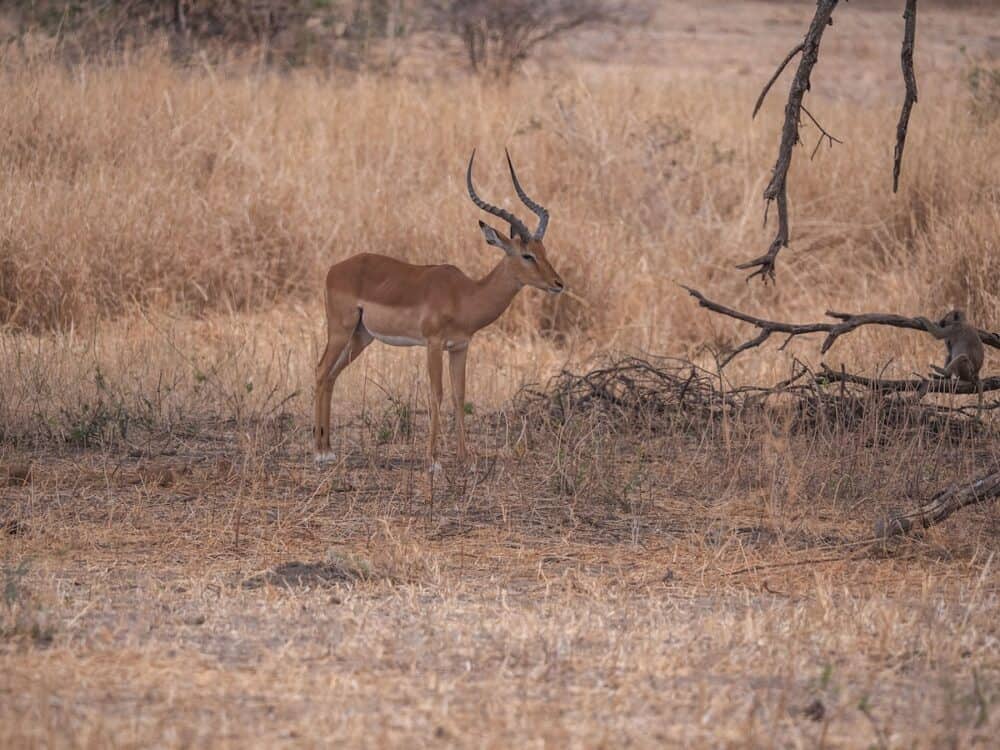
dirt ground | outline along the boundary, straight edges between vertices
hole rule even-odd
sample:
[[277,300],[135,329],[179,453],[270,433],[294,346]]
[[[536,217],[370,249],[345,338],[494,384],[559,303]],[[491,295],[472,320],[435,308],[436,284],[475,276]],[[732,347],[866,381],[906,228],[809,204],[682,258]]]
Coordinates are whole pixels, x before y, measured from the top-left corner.
[[[277,421],[248,434],[225,432],[178,438],[129,452],[83,450],[36,454],[26,482],[15,468],[2,495],[18,524],[4,536],[6,610],[0,726],[5,746],[239,746],[306,745],[585,746],[736,745],[924,747],[986,745],[997,730],[1000,662],[994,547],[1000,523],[995,507],[972,508],[927,535],[852,559],[853,541],[869,537],[872,519],[906,503],[914,481],[940,484],[950,462],[974,455],[969,467],[996,464],[996,442],[976,448],[978,437],[930,441],[920,432],[898,433],[873,456],[868,428],[793,439],[778,425],[733,426],[727,448],[717,425],[694,432],[674,425],[638,434],[581,416],[554,431],[531,430],[511,445],[503,418],[473,418],[479,456],[467,474],[450,462],[433,483],[423,468],[422,430],[381,443],[380,430],[356,424],[340,464],[321,470],[302,460],[301,432]],[[905,469],[925,461],[924,476]]]

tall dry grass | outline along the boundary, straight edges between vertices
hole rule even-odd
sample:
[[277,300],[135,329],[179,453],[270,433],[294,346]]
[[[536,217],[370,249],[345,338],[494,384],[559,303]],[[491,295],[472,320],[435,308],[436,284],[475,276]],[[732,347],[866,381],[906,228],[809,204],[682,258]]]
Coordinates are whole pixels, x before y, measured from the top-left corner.
[[673,280],[695,285],[729,301],[780,316],[815,317],[828,307],[933,313],[949,305],[963,305],[987,327],[1000,317],[998,282],[1000,123],[974,119],[962,97],[922,100],[911,129],[900,195],[888,190],[895,107],[815,97],[811,108],[847,144],[809,159],[803,147],[792,172],[793,247],[782,255],[778,288],[747,287],[732,265],[762,252],[773,230],[761,228],[761,192],[774,156],[781,92],[754,123],[747,116],[755,92],[735,82],[679,81],[657,73],[587,73],[555,79],[520,80],[509,90],[470,79],[423,82],[365,77],[342,81],[306,71],[283,74],[173,68],[155,51],[122,65],[66,68],[46,62],[8,66],[0,77],[0,174],[0,317],[9,329],[38,331],[87,324],[122,314],[135,305],[186,313],[220,310],[259,310],[289,298],[317,305],[322,270],[331,262],[361,251],[385,252],[416,262],[453,262],[475,275],[485,272],[496,257],[477,234],[475,210],[463,191],[463,169],[471,149],[480,148],[478,181],[488,198],[515,207],[502,162],[502,146],[510,147],[530,192],[551,208],[550,253],[576,295],[559,301],[524,293],[501,324],[510,332],[551,329],[607,345],[676,351],[731,341],[730,329],[692,312]]
[[[583,65],[517,80],[508,88],[472,79],[340,78],[305,69],[283,74],[239,66],[178,68],[153,47],[115,64],[90,63],[67,68],[44,56],[19,60],[10,52],[0,69],[0,346],[4,352],[0,405],[8,435],[64,438],[124,419],[170,426],[182,417],[241,420],[252,402],[267,410],[267,394],[291,395],[300,420],[307,423],[311,373],[321,329],[320,280],[327,264],[361,251],[376,251],[423,263],[453,262],[475,276],[487,272],[497,253],[483,243],[463,183],[467,155],[477,146],[479,189],[491,200],[521,211],[505,173],[501,147],[510,146],[529,191],[552,210],[549,253],[573,291],[557,300],[528,289],[476,346],[470,395],[480,405],[497,406],[521,385],[610,349],[678,354],[711,363],[710,351],[733,345],[748,334],[734,323],[700,312],[675,281],[770,318],[819,319],[827,308],[929,314],[960,304],[985,328],[999,319],[1000,123],[970,109],[967,96],[932,78],[913,118],[900,194],[889,192],[894,103],[813,93],[812,109],[846,144],[807,159],[816,133],[808,127],[791,176],[793,244],[780,258],[778,286],[747,285],[732,265],[762,252],[774,229],[762,226],[762,191],[774,157],[781,104],[780,87],[754,123],[747,114],[756,92],[738,77],[677,79],[668,68],[599,68]],[[890,361],[905,375],[941,356],[928,336],[862,331],[844,340],[829,357],[866,371]],[[341,383],[345,394],[370,382],[400,398],[419,390],[419,364],[412,354],[375,346]],[[786,353],[762,352],[731,367],[734,379],[761,381],[786,373],[791,355],[817,362],[816,343],[796,340]],[[190,316],[212,318],[203,325],[183,321]]]

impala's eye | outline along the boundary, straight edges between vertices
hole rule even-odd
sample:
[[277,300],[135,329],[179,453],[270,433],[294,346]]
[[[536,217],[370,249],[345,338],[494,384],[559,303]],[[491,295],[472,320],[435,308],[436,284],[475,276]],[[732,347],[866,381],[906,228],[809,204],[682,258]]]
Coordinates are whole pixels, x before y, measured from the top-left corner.
[[536,260],[534,256],[529,254],[524,254],[523,253],[522,258],[528,261],[535,262],[535,259]]

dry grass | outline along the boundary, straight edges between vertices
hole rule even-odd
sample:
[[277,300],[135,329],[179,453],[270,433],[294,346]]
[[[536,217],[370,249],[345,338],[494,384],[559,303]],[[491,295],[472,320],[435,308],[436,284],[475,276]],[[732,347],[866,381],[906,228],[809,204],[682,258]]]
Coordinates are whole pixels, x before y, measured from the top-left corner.
[[[808,162],[803,151],[792,177],[795,244],[784,258],[785,280],[779,298],[745,286],[730,266],[766,247],[771,231],[762,228],[760,192],[774,156],[780,91],[754,124],[746,118],[757,80],[676,80],[668,70],[580,70],[579,75],[523,80],[508,91],[470,80],[328,79],[307,71],[282,75],[175,70],[153,51],[124,66],[63,69],[47,62],[9,67],[0,80],[7,105],[0,114],[4,181],[0,313],[9,325],[38,331],[126,313],[133,303],[188,312],[216,309],[255,310],[291,296],[315,306],[316,278],[331,261],[375,248],[419,262],[456,261],[473,273],[486,270],[494,257],[477,236],[474,208],[462,190],[463,167],[474,145],[483,150],[482,190],[495,200],[511,201],[499,149],[509,144],[533,192],[552,208],[551,253],[581,301],[550,302],[526,293],[502,325],[511,332],[552,328],[607,345],[632,344],[663,352],[719,341],[707,323],[692,324],[688,301],[669,286],[672,280],[694,282],[789,315],[816,315],[829,305],[841,308],[866,307],[876,278],[883,306],[904,310],[960,304],[984,322],[997,319],[997,271],[991,263],[1000,221],[996,209],[997,127],[971,117],[967,99],[929,77],[908,147],[906,180],[898,197],[885,190],[897,97],[859,104],[817,86],[813,109],[847,145]],[[942,276],[937,269],[942,255],[958,272]]]
[[[746,332],[701,312],[673,280],[772,318],[817,319],[826,308],[929,314],[960,304],[985,328],[999,319],[1000,121],[969,107],[960,42],[990,66],[989,10],[927,10],[916,64],[922,95],[913,117],[900,195],[890,195],[891,141],[898,101],[898,12],[846,7],[817,71],[811,109],[847,144],[792,168],[793,247],[782,255],[778,287],[747,286],[731,266],[764,250],[760,195],[775,152],[781,88],[755,124],[746,119],[759,84],[802,26],[802,5],[752,2],[732,5],[667,3],[658,23],[634,37],[571,39],[508,91],[458,76],[332,77],[306,70],[280,75],[237,67],[176,70],[154,49],[120,65],[65,67],[7,52],[0,86],[0,589],[0,746],[210,746],[727,746],[922,747],[987,745],[1000,727],[1000,635],[995,550],[1000,521],[996,506],[973,507],[924,535],[854,561],[845,558],[880,516],[998,464],[994,424],[942,432],[889,421],[875,403],[860,423],[807,422],[783,407],[724,420],[680,414],[630,422],[583,410],[556,421],[514,408],[518,388],[619,349],[690,357],[702,363]],[[509,144],[529,190],[552,209],[549,253],[577,296],[555,302],[530,290],[475,342],[469,371],[475,468],[430,479],[422,467],[426,422],[420,352],[374,346],[337,383],[335,446],[341,463],[319,470],[307,462],[314,363],[320,338],[318,276],[329,262],[366,249],[483,273],[492,261],[461,183],[467,152],[480,146],[482,193],[513,206],[500,156]],[[907,374],[941,358],[929,337],[861,331],[839,343],[828,361]],[[733,363],[732,382],[766,382],[787,374],[791,355],[815,362],[817,342],[795,342],[786,354],[768,348]]]

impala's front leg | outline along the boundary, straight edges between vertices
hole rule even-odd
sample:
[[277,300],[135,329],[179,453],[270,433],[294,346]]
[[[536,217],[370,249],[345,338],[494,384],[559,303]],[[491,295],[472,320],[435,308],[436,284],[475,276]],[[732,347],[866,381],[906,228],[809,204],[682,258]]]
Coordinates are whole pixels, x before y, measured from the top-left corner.
[[468,346],[449,352],[449,369],[455,414],[455,424],[457,444],[457,453],[460,462],[464,464],[467,458],[464,421],[465,411],[464,407],[465,402],[466,363]]
[[431,420],[428,450],[428,462],[431,471],[436,471],[441,468],[436,459],[436,445],[439,428],[439,422],[440,404],[443,396],[442,375],[443,364],[442,359],[443,348],[441,340],[430,340],[427,345],[428,369],[430,384],[430,410]]

